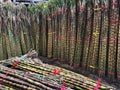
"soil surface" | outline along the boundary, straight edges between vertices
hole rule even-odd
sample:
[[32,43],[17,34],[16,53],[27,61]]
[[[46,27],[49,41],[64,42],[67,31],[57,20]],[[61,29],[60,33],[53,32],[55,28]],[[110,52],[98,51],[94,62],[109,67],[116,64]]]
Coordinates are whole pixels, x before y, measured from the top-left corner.
[[[66,63],[68,62],[61,62],[58,60],[49,59],[45,57],[40,56],[39,59],[40,57],[41,61],[43,61],[45,63],[57,66],[67,69],[72,71],[83,75],[97,81],[97,80],[99,77],[98,76],[93,74],[88,71],[83,70],[80,68],[76,68],[71,66]],[[117,89],[115,90],[120,90],[120,79],[119,81],[117,80],[112,80],[112,81],[104,77],[103,79],[102,77],[102,83],[104,83],[105,84],[113,87]]]

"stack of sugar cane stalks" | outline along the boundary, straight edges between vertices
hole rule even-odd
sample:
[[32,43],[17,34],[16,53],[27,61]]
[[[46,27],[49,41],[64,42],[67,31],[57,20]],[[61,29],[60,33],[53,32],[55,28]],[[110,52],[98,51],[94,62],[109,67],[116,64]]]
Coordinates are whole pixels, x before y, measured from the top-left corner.
[[[92,90],[96,87],[97,83],[97,81],[95,81],[89,78],[85,77],[81,75],[65,69],[55,66],[54,66],[47,64],[43,63],[40,59],[37,58],[38,55],[35,50],[30,50],[28,53],[20,57],[15,57],[7,60],[1,61],[0,62],[0,90],[36,90]],[[99,90],[113,90],[115,89],[111,87],[101,83],[100,84]]]
[[25,5],[15,5],[12,3],[4,3],[0,4],[0,60],[7,59],[16,56],[27,53],[30,48],[34,48],[38,52],[40,56],[42,56],[63,62],[67,62],[68,64],[75,67],[80,68],[86,71],[90,71],[90,73],[98,75],[102,78],[105,77],[111,82],[115,80],[120,81],[120,25],[120,0],[50,0],[45,3],[39,3],[39,4],[26,7]]
[[37,16],[33,15],[35,14],[30,14],[28,11],[26,6],[24,5],[15,5],[12,3],[7,2],[5,3],[0,4],[0,60],[6,59],[9,58],[20,55],[24,53],[28,53],[27,52],[30,48],[34,48],[35,50],[35,45],[37,49],[39,47],[34,43],[38,43],[39,39],[35,37],[39,37],[37,36],[39,35],[34,33],[38,33],[40,32],[35,32],[39,30],[38,27],[39,27],[38,23]]

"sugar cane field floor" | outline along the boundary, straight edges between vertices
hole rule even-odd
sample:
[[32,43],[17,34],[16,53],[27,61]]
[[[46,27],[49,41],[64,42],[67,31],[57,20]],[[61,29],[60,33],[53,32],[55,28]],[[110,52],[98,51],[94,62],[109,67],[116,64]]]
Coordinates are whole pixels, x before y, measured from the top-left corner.
[[[83,70],[83,69],[73,67],[67,64],[67,62],[61,62],[57,60],[49,59],[45,57],[41,57],[43,56],[39,57],[44,63],[46,63],[57,66],[70,70],[77,73],[81,74],[94,80],[97,80],[99,77],[93,74],[88,71]],[[116,88],[116,90],[120,90],[120,81],[118,81],[114,80],[110,82],[111,81],[105,78],[103,78],[102,81],[104,84],[109,85]]]
[[[6,60],[0,61],[0,90],[93,90],[97,85],[97,81],[98,77],[88,72],[86,72],[82,70],[79,68],[72,67],[68,65],[64,62],[61,62],[56,60],[50,59],[45,58],[47,57],[31,58],[34,57],[34,53],[33,56],[29,53],[19,57],[14,57]],[[120,90],[120,86],[119,86],[118,82],[113,82],[107,83],[107,80],[105,79],[103,80],[102,78],[101,85],[99,88],[99,90]],[[60,69],[61,71],[59,74],[59,75],[54,76],[53,70],[57,70]],[[61,83],[61,79],[62,77],[62,81]],[[63,86],[66,85],[65,87]],[[97,88],[96,90],[98,90]],[[44,65],[46,66],[43,66]],[[80,74],[77,74],[78,73]]]

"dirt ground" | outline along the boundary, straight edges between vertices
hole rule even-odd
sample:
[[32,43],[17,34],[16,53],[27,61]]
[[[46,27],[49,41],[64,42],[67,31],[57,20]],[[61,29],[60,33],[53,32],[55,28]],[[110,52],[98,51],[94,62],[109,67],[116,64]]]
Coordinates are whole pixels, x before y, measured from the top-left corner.
[[[45,63],[58,66],[72,71],[83,75],[90,78],[94,80],[97,80],[99,77],[98,76],[91,73],[87,71],[85,71],[80,68],[76,68],[71,66],[67,64],[65,63],[67,62],[61,62],[57,60],[49,59],[48,59],[45,57],[39,57],[41,60],[42,61]],[[117,89],[115,90],[120,90],[120,81],[116,80],[113,80],[111,81],[105,78],[102,78],[102,83],[109,85],[115,88]]]

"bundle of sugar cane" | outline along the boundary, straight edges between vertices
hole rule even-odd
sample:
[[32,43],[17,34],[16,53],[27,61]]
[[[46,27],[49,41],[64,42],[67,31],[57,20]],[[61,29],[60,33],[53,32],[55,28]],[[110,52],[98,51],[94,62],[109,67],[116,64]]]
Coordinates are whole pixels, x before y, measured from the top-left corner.
[[[41,70],[42,73],[47,73],[53,75],[53,73],[52,73],[54,69],[59,69],[59,67],[46,64],[44,64],[40,62],[40,64],[36,65],[32,64],[28,62],[28,63],[23,62],[20,63],[22,67],[23,66],[27,67],[27,65],[29,69],[33,68],[33,72],[35,68],[36,72],[38,69]],[[65,69],[62,69],[62,72],[59,74],[66,77],[69,77],[69,79],[73,79],[74,81],[77,80],[80,80],[81,83],[83,79],[84,81],[86,77],[84,77],[80,75]],[[91,85],[95,86],[97,82],[94,81],[90,79],[88,81],[92,82],[93,84]],[[104,87],[100,86],[103,88],[106,88]],[[39,70],[38,72],[40,72]],[[30,53],[30,52],[29,51],[29,53]],[[26,59],[26,61],[27,61],[27,60]],[[82,79],[81,80],[81,78],[82,78]],[[103,86],[104,86],[104,85],[103,84]],[[74,80],[74,79],[75,79],[75,80]]]
[[[54,90],[56,87],[56,89],[61,87],[62,85],[57,84],[57,81],[55,84],[55,81],[51,81],[50,79],[50,81],[48,80],[49,78],[48,76],[47,82],[44,77],[43,80],[41,76],[40,81],[38,77],[37,79],[37,75],[39,74],[30,74],[32,73],[28,74],[21,74],[14,70],[13,69],[13,73],[9,73],[10,76],[8,76],[4,79],[6,80],[7,79],[8,80],[16,83],[19,84],[21,83],[23,85],[27,86],[31,86],[31,88],[40,89],[40,87],[48,90],[51,90],[49,87],[50,87],[54,88],[52,90]],[[2,73],[3,73],[1,76],[5,74],[5,71],[0,71]],[[2,70],[6,68],[2,66],[1,66]],[[16,77],[19,79],[20,79],[20,80],[17,80]],[[67,90],[71,90],[69,89],[71,88],[67,89]],[[21,80],[22,80],[22,83],[20,81]],[[35,76],[36,75],[36,77],[32,77]],[[7,69],[9,70],[8,67]],[[31,84],[33,85],[28,85]],[[25,77],[22,77],[23,76]],[[34,82],[35,81],[37,82]]]
[[[62,68],[62,72],[59,74],[65,78],[66,82],[71,83],[77,85],[78,85],[82,84],[83,86],[83,83],[89,84],[85,86],[89,87],[93,87],[96,86],[97,82],[94,81],[88,78],[87,80],[89,81],[85,82],[83,81],[85,81],[87,77],[84,77],[80,75],[70,71],[63,69]],[[56,69],[54,68],[59,69],[59,67],[48,65],[46,64],[44,68],[41,64],[41,67],[40,65],[36,66],[38,65],[34,66],[36,65],[31,65],[26,63],[26,64],[22,62],[17,66],[20,67],[22,69],[28,70],[34,72],[45,75],[46,76],[50,76],[48,77],[53,76],[53,70]],[[102,86],[99,88],[108,88],[110,87],[106,87],[103,83]]]
[[[31,86],[31,88],[38,89],[43,88],[49,90],[55,90],[53,89],[52,88],[56,88],[56,89],[61,87],[60,86],[58,87],[55,86],[54,82],[50,84],[49,85],[48,81],[43,80],[45,79],[41,80],[37,79],[37,75],[36,78],[30,77],[34,75],[31,74],[30,76],[27,74],[19,74],[18,72],[14,71],[13,73],[9,73],[9,75],[4,78],[5,81],[2,81],[2,80],[1,78],[1,83],[2,82],[4,82],[4,84],[8,83],[6,81],[9,81],[14,82],[15,85],[17,84],[22,84],[24,86],[28,87],[29,85],[29,89]],[[2,77],[5,73],[5,71],[0,71],[0,73],[2,73],[4,74],[0,74],[1,77],[2,78]],[[19,86],[19,88],[23,88],[21,87]],[[51,88],[50,88],[48,87],[53,87]],[[13,84],[10,85],[13,85],[14,86]],[[35,81],[37,82],[34,82]]]
[[[41,74],[48,76],[51,76],[49,75],[53,76],[53,72],[52,72],[55,68],[58,69],[59,67],[48,65],[46,64],[44,68],[44,64],[39,63],[41,64],[39,65],[37,65],[29,63],[30,61],[28,63],[24,62],[20,62],[18,65],[19,68],[22,69],[30,71]],[[79,84],[83,82],[82,80],[86,79],[84,78],[86,77],[82,78],[84,77],[80,78],[82,77],[78,75],[67,70],[63,69],[61,73],[59,74],[65,77],[66,79],[66,81],[68,81],[72,79],[73,84],[77,82]],[[96,85],[96,82],[90,81],[91,82],[94,84],[90,84],[94,86]],[[27,62],[27,57],[26,60]],[[71,83],[70,81],[69,83]],[[105,88],[104,86],[103,88]],[[76,81],[77,80],[79,81]]]
[[[26,70],[30,72],[33,72],[44,75],[44,76],[51,77],[53,76],[52,72],[50,73],[51,72],[47,72],[40,70],[38,70],[34,68],[28,67],[25,66],[27,65],[23,66],[24,65],[20,66],[19,65],[17,66],[21,68],[20,69]],[[83,86],[82,82],[78,82],[74,80],[71,80],[70,75],[68,78],[64,76],[65,78],[66,83],[71,84],[76,86],[73,88],[76,88],[80,87],[78,88],[83,87],[87,89],[91,89],[90,88],[90,85],[89,88],[87,87],[85,86],[87,85]],[[56,81],[60,82],[59,79],[55,79],[53,78],[54,81]],[[64,74],[62,75],[61,73],[62,77]]]
[[[70,83],[73,85],[76,85],[75,87],[78,88],[77,85],[73,83],[69,82]],[[23,80],[25,79],[20,78]],[[79,88],[80,88],[80,87],[79,86]]]
[[[8,75],[3,79],[5,80],[1,79],[0,80],[2,83],[4,80],[4,84],[7,85],[7,84],[11,85],[13,89],[16,88],[22,88],[23,90],[27,88],[29,90],[28,87],[33,89],[34,90],[42,88],[42,89],[53,90],[60,89],[62,85],[63,82],[66,82],[66,87],[71,87],[67,89],[69,90],[74,89],[80,90],[83,89],[92,90],[97,84],[97,82],[88,78],[73,72],[59,67],[46,64],[42,63],[40,59],[36,60],[38,61],[34,60],[37,56],[37,52],[36,54],[35,50],[30,50],[29,53],[26,54],[20,57],[17,57],[13,58],[7,62],[2,62],[3,64],[4,65],[0,65],[0,77],[3,78],[4,75]],[[102,84],[101,84],[100,89],[106,89],[110,90],[112,88],[106,85]],[[53,72],[56,70],[60,70],[58,74],[57,75]],[[21,60],[20,62],[16,64],[16,68],[14,63],[17,61],[17,60]],[[13,69],[7,67],[5,66],[9,66],[11,65],[15,68]],[[13,71],[12,72],[7,74],[5,73],[9,71]],[[19,70],[22,70],[23,72],[24,73],[20,73]],[[13,82],[15,83],[10,83]],[[23,86],[20,85],[22,84]],[[34,63],[35,62],[37,63]]]

